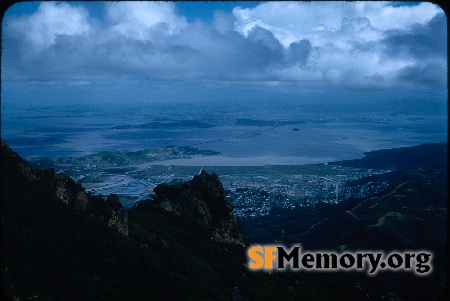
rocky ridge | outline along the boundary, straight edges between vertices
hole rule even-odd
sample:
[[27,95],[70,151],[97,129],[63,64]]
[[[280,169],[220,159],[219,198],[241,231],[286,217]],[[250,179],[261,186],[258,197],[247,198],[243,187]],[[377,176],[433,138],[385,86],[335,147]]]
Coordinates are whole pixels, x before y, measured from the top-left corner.
[[193,177],[193,179],[185,183],[171,184],[168,183],[160,184],[154,189],[156,196],[153,200],[151,206],[154,210],[158,210],[165,214],[170,214],[192,218],[197,223],[210,229],[211,237],[214,241],[221,243],[234,243],[245,247],[245,242],[236,220],[236,217],[233,212],[233,204],[225,199],[226,194],[223,186],[219,179],[218,175],[214,173],[209,174],[202,170],[202,173]]
[[87,194],[82,186],[78,184],[66,174],[62,173],[55,174],[55,170],[51,168],[40,170],[33,168],[7,145],[5,141],[1,138],[2,176],[11,176],[14,178],[13,182],[26,186],[30,182],[38,185],[40,184],[49,189],[56,200],[77,211],[97,216],[105,220],[107,224],[125,236],[128,236],[128,214],[116,196],[112,195],[108,196],[106,203],[101,196],[97,196],[93,197]]
[[[193,177],[191,181],[175,184],[164,183],[157,186],[154,190],[156,197],[151,201],[141,201],[138,207],[143,208],[148,207],[165,214],[171,214],[192,220],[208,229],[212,240],[219,243],[234,243],[245,247],[245,241],[237,223],[236,217],[233,212],[233,204],[225,199],[226,194],[218,175],[214,173],[210,174],[203,171],[198,175]],[[128,213],[121,203],[118,196],[114,194],[110,194],[105,201],[102,195],[92,195],[86,192],[83,187],[64,173],[56,174],[54,168],[49,168],[41,170],[33,168],[7,145],[2,138],[1,142],[2,162],[2,173],[9,174],[8,170],[20,170],[19,179],[14,182],[21,183],[31,181],[46,185],[57,200],[76,211],[95,216],[104,221],[110,226],[126,237],[129,233]]]

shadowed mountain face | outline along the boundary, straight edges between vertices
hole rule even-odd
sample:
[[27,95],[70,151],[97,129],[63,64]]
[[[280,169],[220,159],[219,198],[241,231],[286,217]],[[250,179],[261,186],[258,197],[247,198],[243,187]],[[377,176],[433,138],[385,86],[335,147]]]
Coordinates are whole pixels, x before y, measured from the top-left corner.
[[[428,300],[429,295],[436,296],[446,279],[445,268],[441,260],[447,235],[442,227],[446,221],[446,207],[443,197],[446,172],[441,170],[426,171],[422,170],[408,171],[396,186],[381,194],[365,200],[354,200],[329,208],[316,208],[315,214],[306,216],[299,211],[283,212],[281,218],[292,227],[306,221],[315,221],[302,228],[295,228],[295,235],[285,232],[294,242],[301,241],[308,248],[325,246],[331,249],[384,248],[429,248],[435,252],[435,273],[432,277],[420,278],[410,274],[398,278],[398,273],[384,274],[373,281],[365,281],[361,275],[352,278],[336,273],[331,277],[306,273],[253,273],[245,268],[245,243],[232,210],[232,204],[225,200],[225,192],[217,175],[204,172],[185,183],[159,185],[155,188],[156,198],[152,201],[142,201],[129,211],[125,211],[116,195],[109,195],[105,201],[102,196],[93,196],[87,193],[67,175],[54,173],[52,169],[34,170],[1,140],[1,218],[2,222],[1,253],[2,286],[8,296],[22,299],[35,298],[49,300],[75,299],[184,300],[378,300],[382,297],[416,296],[418,300]],[[258,231],[267,236],[271,233],[261,226]],[[410,285],[410,292],[405,294],[404,287]],[[400,174],[390,175],[397,179]]]
[[217,176],[204,173],[195,177],[189,182],[178,185],[161,184],[156,190],[157,197],[154,203],[143,201],[130,211],[124,211],[116,195],[110,195],[105,201],[102,197],[86,194],[81,186],[64,174],[55,174],[53,170],[36,170],[32,168],[1,140],[1,218],[2,222],[1,251],[1,265],[2,287],[10,299],[77,300],[264,300],[270,299],[297,300],[303,299],[318,300],[343,299],[364,300],[367,294],[349,283],[331,283],[297,274],[270,274],[249,272],[244,265],[246,261],[243,239],[234,217],[231,204],[224,200],[224,190]]
[[[116,195],[109,195],[106,201],[100,196],[92,196],[85,193],[84,189],[65,174],[56,174],[53,169],[41,170],[33,169],[1,140],[2,258],[2,284],[7,295],[25,298],[36,296],[50,299],[71,298],[106,299],[113,297],[123,299],[143,299],[180,298],[184,295],[199,296],[208,299],[216,295],[220,299],[226,298],[239,283],[227,283],[228,278],[220,277],[220,269],[216,266],[214,270],[207,261],[214,262],[214,254],[226,264],[240,272],[244,272],[243,259],[240,249],[233,246],[235,240],[242,249],[243,240],[228,203],[224,199],[224,192],[218,177],[202,174],[188,184],[183,190],[188,198],[182,199],[185,203],[176,208],[179,216],[168,217],[157,209],[126,212]],[[170,187],[160,186],[157,190],[169,193]],[[227,232],[226,224],[233,229],[233,233]],[[225,252],[220,244],[230,245]],[[211,253],[205,260],[204,249]],[[197,219],[207,221],[207,224],[197,223]],[[200,288],[207,284],[212,286],[207,289]],[[215,238],[216,244],[211,241],[211,237]],[[194,219],[192,212],[198,212]]]
[[[107,222],[109,226],[115,228],[124,235],[128,235],[127,214],[116,196],[117,200],[113,201],[115,195],[110,195],[105,203],[101,196],[91,197],[85,191],[80,184],[75,183],[69,176],[63,173],[55,174],[54,169],[37,170],[30,167],[27,162],[10,149],[3,139],[1,140],[2,164],[1,168],[2,174],[2,196],[7,196],[16,197],[14,195],[29,194],[32,200],[42,198],[59,202],[64,204],[69,208],[79,212],[83,212],[87,215],[94,215],[99,217]],[[9,199],[3,200],[6,205]]]

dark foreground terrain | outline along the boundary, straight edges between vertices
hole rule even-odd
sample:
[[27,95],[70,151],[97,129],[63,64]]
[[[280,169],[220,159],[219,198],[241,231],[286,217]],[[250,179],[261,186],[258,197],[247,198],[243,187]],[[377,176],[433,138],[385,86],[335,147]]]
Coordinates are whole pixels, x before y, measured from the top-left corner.
[[[1,140],[1,275],[4,294],[11,299],[24,300],[212,300],[431,300],[441,297],[446,285],[446,210],[446,170],[416,170],[418,180],[409,180],[376,197],[365,200],[353,200],[332,209],[316,208],[317,214],[294,212],[279,212],[268,220],[274,227],[276,218],[283,218],[295,234],[285,233],[296,242],[303,241],[312,247],[370,248],[385,239],[383,246],[431,248],[438,256],[434,262],[435,272],[429,276],[420,278],[411,274],[399,273],[389,274],[388,281],[393,285],[387,286],[383,276],[372,277],[377,281],[365,281],[367,277],[361,274],[342,278],[342,272],[331,275],[292,272],[276,273],[250,272],[245,266],[245,242],[232,210],[232,203],[225,201],[225,191],[217,175],[204,172],[187,182],[176,184],[161,184],[154,189],[156,196],[153,201],[142,201],[128,211],[124,210],[117,196],[112,194],[105,198],[91,195],[65,174],[57,174],[51,169],[41,170],[33,169]],[[321,219],[320,226],[307,230],[314,218]],[[381,205],[371,212],[374,200]],[[364,217],[365,224],[352,216]],[[268,230],[260,223],[260,233]]]

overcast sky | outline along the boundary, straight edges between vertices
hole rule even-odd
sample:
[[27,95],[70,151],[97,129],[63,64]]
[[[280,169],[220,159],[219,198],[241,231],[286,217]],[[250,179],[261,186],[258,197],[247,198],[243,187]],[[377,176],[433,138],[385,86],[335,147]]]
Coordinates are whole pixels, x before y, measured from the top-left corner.
[[2,101],[100,101],[104,100],[129,101],[151,101],[210,100],[214,98],[238,97],[249,99],[256,95],[300,95],[347,90],[384,92],[387,96],[392,91],[445,91],[447,87],[447,20],[441,8],[433,3],[365,2],[259,2],[241,3],[111,2],[29,2],[17,4],[7,11],[2,21]]

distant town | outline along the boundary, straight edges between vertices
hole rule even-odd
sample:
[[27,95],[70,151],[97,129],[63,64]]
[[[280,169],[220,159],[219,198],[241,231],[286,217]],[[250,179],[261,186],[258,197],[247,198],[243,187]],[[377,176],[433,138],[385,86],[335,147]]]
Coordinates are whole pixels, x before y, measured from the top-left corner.
[[[317,165],[313,167],[324,169],[320,173],[326,172],[329,168],[336,173],[331,173],[326,175],[310,174],[297,174],[255,175],[245,178],[238,178],[231,176],[222,176],[222,180],[227,193],[227,199],[234,203],[235,211],[236,215],[240,217],[254,217],[268,215],[271,209],[275,207],[289,209],[300,207],[312,207],[322,203],[335,204],[352,197],[357,198],[367,196],[382,191],[388,187],[387,181],[374,185],[370,181],[362,183],[361,185],[345,185],[350,181],[386,172],[387,171],[361,170],[363,169],[323,166]],[[227,181],[229,177],[234,180]]]
[[[86,159],[73,161],[66,158],[52,162],[57,172],[65,172],[84,186],[87,191],[93,194],[108,195],[112,193],[118,194],[125,207],[131,207],[138,201],[145,199],[151,199],[154,195],[153,190],[159,183],[176,183],[190,180],[193,176],[204,170],[210,173],[214,172],[218,174],[226,191],[226,199],[234,203],[234,212],[239,217],[256,217],[268,215],[273,208],[290,208],[315,206],[321,203],[335,204],[350,198],[361,198],[385,190],[390,184],[386,181],[374,183],[367,180],[355,185],[355,180],[387,172],[390,170],[380,170],[346,167],[331,164],[297,165],[284,166],[280,165],[254,166],[214,166],[201,167],[197,166],[159,165],[162,161],[142,163],[141,156],[148,156],[148,152],[142,152],[136,162],[137,153],[133,153],[123,160],[117,161],[117,154],[102,154]],[[183,155],[206,155],[197,153],[197,149],[175,149],[171,147],[163,151],[151,152],[157,156],[169,157]],[[38,165],[51,162],[41,160]],[[108,164],[104,164],[105,158],[109,158]],[[130,161],[128,157],[136,159]]]

